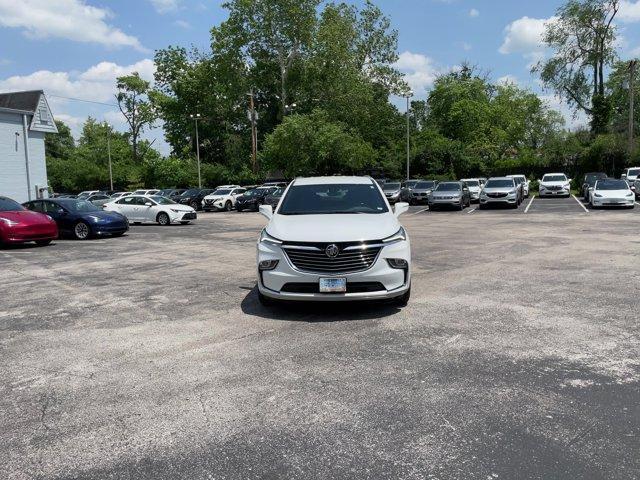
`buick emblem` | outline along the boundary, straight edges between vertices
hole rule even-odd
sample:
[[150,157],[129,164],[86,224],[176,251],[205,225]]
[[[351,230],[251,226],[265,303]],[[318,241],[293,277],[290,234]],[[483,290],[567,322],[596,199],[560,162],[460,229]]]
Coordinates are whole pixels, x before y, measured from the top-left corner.
[[340,251],[338,246],[334,244],[332,244],[327,246],[325,250],[325,254],[330,258],[335,258],[339,255]]

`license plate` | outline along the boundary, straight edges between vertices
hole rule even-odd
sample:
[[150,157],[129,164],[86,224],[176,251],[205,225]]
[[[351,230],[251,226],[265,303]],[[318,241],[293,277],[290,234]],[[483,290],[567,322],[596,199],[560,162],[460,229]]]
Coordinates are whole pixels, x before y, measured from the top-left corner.
[[319,289],[320,293],[342,293],[346,292],[346,278],[321,278],[319,281]]

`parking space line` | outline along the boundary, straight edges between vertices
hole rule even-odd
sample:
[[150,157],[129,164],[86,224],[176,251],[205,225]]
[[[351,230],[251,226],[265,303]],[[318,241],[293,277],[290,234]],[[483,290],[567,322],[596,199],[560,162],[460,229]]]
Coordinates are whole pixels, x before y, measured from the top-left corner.
[[533,195],[532,195],[531,199],[526,208],[524,212],[525,214],[528,213],[529,210],[536,197]]
[[637,202],[636,200],[635,204],[640,206],[640,202]]
[[589,213],[589,211],[579,199],[574,195],[571,196],[576,200],[576,201],[584,210],[587,213]]
[[474,208],[472,209],[468,211],[467,210],[467,214],[470,214],[474,212],[475,210],[476,212],[476,208]]
[[429,208],[426,208],[424,209],[414,213],[410,214],[410,216],[416,215],[422,213],[429,210],[427,209]]

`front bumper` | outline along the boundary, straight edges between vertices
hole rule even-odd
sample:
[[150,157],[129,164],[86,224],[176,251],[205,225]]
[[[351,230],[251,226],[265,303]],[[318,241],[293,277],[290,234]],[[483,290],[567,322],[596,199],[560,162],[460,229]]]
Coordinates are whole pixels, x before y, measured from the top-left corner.
[[540,188],[539,192],[539,196],[543,197],[546,196],[570,196],[570,188],[562,188],[558,190],[551,190],[544,188]]
[[486,196],[480,196],[479,201],[480,205],[493,204],[508,204],[512,205],[517,203],[517,195],[509,195],[502,197],[491,197],[484,195]]
[[461,199],[460,197],[446,198],[436,198],[432,197],[428,199],[429,205],[443,205],[456,206],[460,204]]
[[104,225],[100,224],[95,224],[91,227],[94,234],[99,236],[106,235],[123,234],[129,230],[129,224],[126,222],[116,224],[108,224]]
[[[374,264],[367,270],[355,273],[343,274],[336,273],[324,274],[300,271],[293,266],[284,252],[279,246],[263,243],[258,243],[257,250],[257,261],[270,260],[278,260],[278,266],[273,270],[258,272],[258,287],[261,294],[274,299],[297,301],[326,301],[330,302],[351,301],[380,300],[396,298],[407,292],[411,284],[410,241],[403,241],[382,248]],[[282,290],[291,285],[312,287],[318,285],[321,278],[336,277],[346,278],[348,291],[350,285],[358,286],[374,284],[381,284],[380,289],[373,291],[360,291],[352,293],[301,293]],[[409,266],[407,270],[390,268],[386,258],[401,258],[406,260]]]
[[591,202],[593,206],[598,207],[633,207],[635,204],[635,195],[634,197],[616,198],[601,198],[593,197]]
[[197,219],[197,213],[195,212],[171,212],[170,217],[170,219],[172,223],[176,223],[186,221],[192,221]]

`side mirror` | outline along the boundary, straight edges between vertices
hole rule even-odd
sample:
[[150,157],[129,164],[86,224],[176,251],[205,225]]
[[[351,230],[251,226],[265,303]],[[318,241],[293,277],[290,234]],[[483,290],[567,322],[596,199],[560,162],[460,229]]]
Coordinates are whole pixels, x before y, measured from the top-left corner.
[[65,210],[61,208],[57,209],[56,213],[60,215],[64,215],[65,214]]
[[263,204],[259,206],[259,213],[265,217],[270,220],[273,216],[273,209],[271,205],[267,205]]
[[626,174],[622,174],[621,176],[621,180],[622,178],[623,180],[627,178],[627,175]]
[[400,202],[395,204],[395,208],[394,213],[396,217],[398,217],[409,210],[409,204],[404,202]]
[[145,206],[151,207],[152,205],[153,207],[153,203],[149,202],[145,202]]

